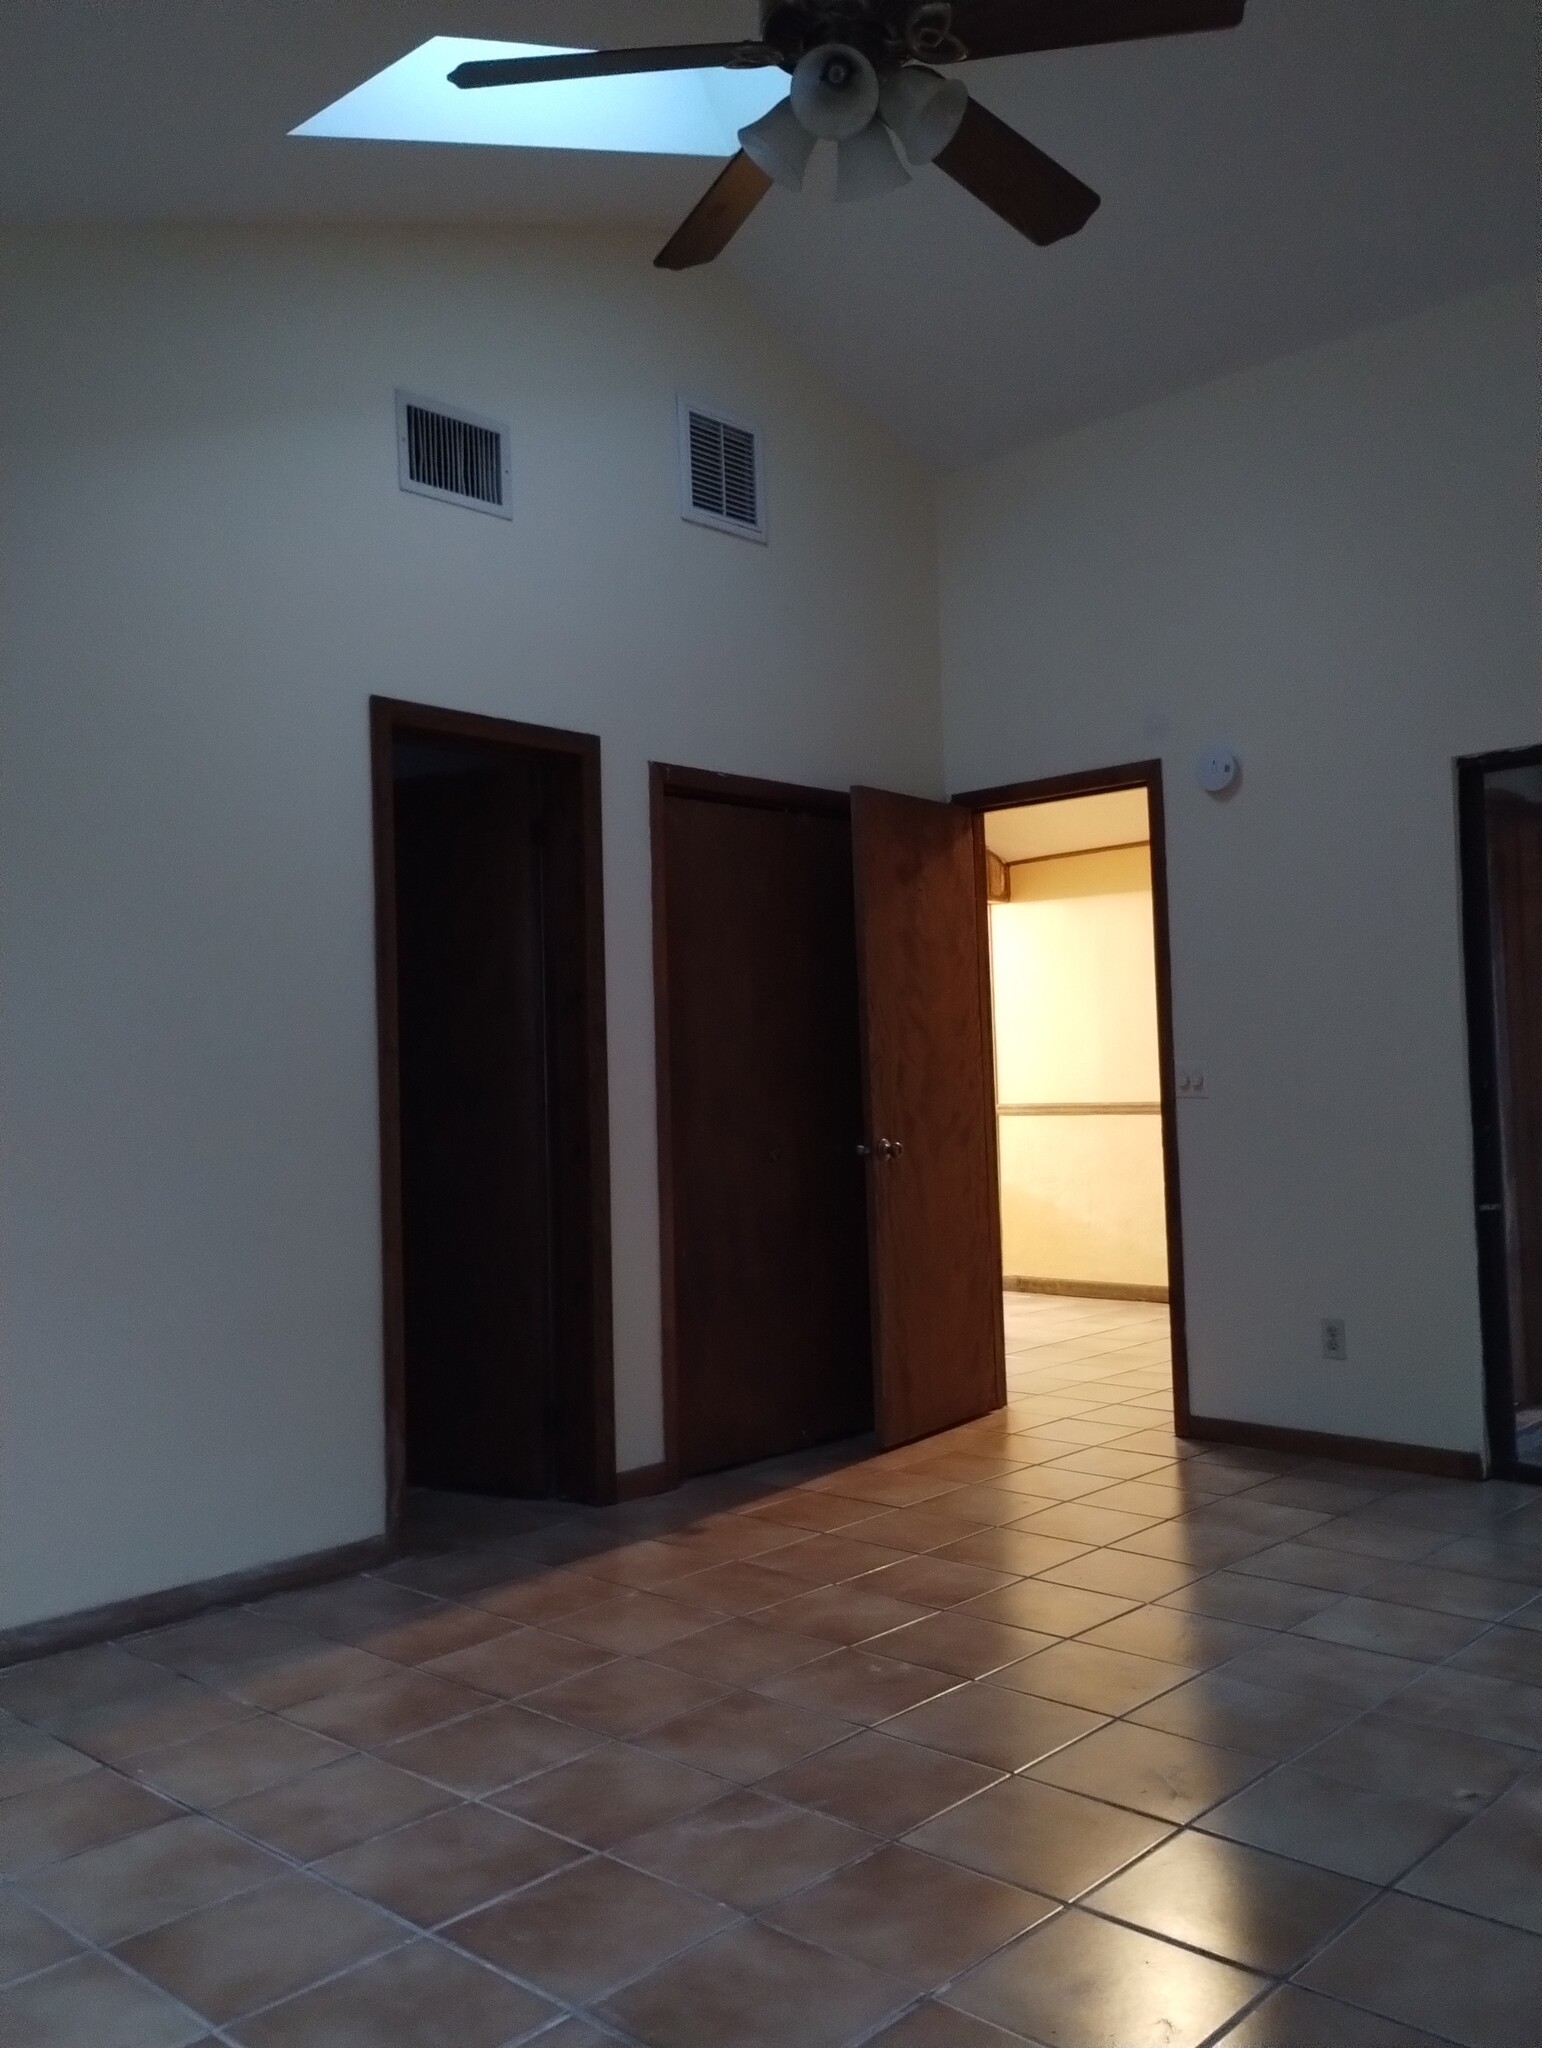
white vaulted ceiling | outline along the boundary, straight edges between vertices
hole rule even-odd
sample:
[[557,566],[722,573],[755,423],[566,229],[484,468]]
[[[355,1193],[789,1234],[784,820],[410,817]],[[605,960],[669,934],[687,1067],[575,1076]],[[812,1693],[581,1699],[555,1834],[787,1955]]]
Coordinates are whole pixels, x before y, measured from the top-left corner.
[[[1238,32],[971,65],[970,88],[1101,192],[1104,205],[1079,237],[1035,250],[935,171],[896,196],[847,209],[774,191],[721,262],[782,332],[930,462],[949,467],[1534,268],[1537,104],[1531,0],[1253,0]],[[719,37],[753,30],[754,0],[6,0],[0,11],[0,221],[36,223],[383,220],[638,225],[666,233],[715,173],[710,161],[556,152],[290,140],[287,130],[434,33],[583,45]]]

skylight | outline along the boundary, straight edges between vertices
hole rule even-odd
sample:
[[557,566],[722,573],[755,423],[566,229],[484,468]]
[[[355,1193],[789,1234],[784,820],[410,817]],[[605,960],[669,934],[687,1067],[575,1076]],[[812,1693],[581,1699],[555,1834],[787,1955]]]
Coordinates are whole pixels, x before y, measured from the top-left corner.
[[440,36],[429,40],[292,131],[295,136],[727,157],[738,148],[737,130],[767,112],[787,91],[787,79],[780,69],[682,71],[472,90],[451,86],[447,74],[463,61],[552,54],[552,47]]

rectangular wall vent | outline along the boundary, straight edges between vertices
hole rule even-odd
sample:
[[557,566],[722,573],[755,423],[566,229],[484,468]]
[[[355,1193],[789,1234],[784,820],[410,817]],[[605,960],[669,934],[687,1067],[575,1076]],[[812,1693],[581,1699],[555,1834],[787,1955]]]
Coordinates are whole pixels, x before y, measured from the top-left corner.
[[766,537],[758,431],[752,427],[681,399],[679,409],[682,512],[685,518],[762,542]]
[[400,487],[404,490],[503,518],[512,519],[508,429],[500,423],[449,409],[433,402],[401,391],[397,392],[397,429]]

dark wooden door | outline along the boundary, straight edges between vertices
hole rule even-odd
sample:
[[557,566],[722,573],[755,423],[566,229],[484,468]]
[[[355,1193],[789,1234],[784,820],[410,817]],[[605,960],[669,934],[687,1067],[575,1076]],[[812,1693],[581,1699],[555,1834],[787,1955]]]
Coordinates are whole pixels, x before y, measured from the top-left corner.
[[863,1176],[857,1151],[861,1118],[850,825],[846,799],[817,792],[761,797],[736,780],[734,795],[703,795],[655,770],[662,1177],[665,1224],[666,1378],[673,1381],[675,1461],[683,1475],[741,1464],[867,1429],[872,1415]]
[[1005,1386],[991,1020],[982,850],[976,816],[957,807],[869,789],[851,792],[866,1123],[870,1264],[877,1431],[884,1445],[900,1444],[979,1416],[1004,1404]]
[[515,755],[489,762],[487,749],[399,746],[395,806],[408,1483],[490,1494],[543,1495],[555,1490],[552,1190],[539,768]]

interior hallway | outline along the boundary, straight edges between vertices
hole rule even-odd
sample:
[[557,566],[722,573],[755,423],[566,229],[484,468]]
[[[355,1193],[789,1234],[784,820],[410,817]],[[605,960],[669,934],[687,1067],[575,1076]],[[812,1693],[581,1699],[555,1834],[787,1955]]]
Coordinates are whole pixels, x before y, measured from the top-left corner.
[[425,1502],[409,1554],[375,1573],[0,1672],[0,2036],[10,2048],[387,2048],[593,2048],[620,2041],[655,2048],[1155,2048],[1535,2048],[1542,1962],[1542,1495],[1516,1485],[1445,1482],[1180,1442],[1171,1436],[1163,1308],[1019,1294],[1008,1299],[1009,1409],[885,1457],[824,1452],[607,1511]]

